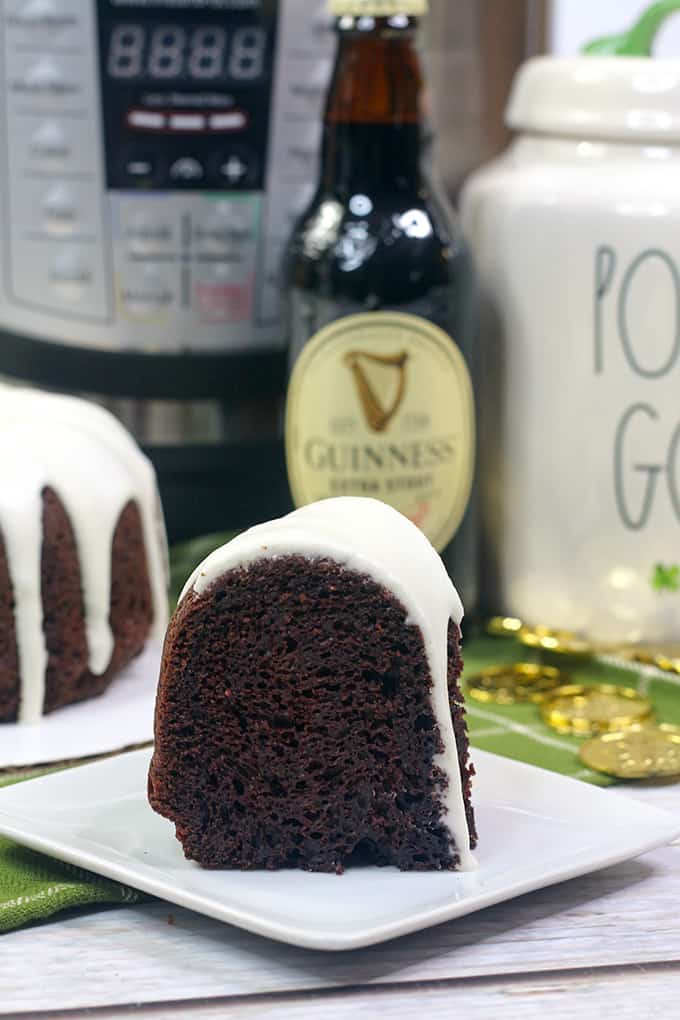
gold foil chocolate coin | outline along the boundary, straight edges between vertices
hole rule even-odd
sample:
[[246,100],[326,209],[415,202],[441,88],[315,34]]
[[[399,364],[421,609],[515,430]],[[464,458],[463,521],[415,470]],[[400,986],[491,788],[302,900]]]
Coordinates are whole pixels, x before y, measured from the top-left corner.
[[676,673],[680,674],[680,656],[671,657],[665,653],[660,653],[655,656],[653,664],[662,671]]
[[487,622],[486,629],[487,633],[493,636],[508,637],[516,637],[523,628],[522,621],[516,618],[510,617],[497,616],[492,618]]
[[556,630],[542,626],[532,628],[522,627],[518,635],[520,642],[527,647],[533,648],[558,654],[571,655],[592,655],[596,650],[594,646],[570,631]]
[[665,672],[680,673],[680,646],[675,645],[671,646],[642,646],[628,650],[626,656],[634,661],[647,665],[651,665]]
[[518,703],[539,702],[569,679],[561,671],[552,667],[533,664],[513,664],[486,669],[478,675],[471,677],[468,682],[468,692],[473,699],[484,702],[510,705]]
[[545,722],[560,732],[581,736],[588,736],[626,729],[649,718],[653,711],[651,702],[634,689],[607,684],[587,685],[574,684],[558,688],[541,706],[541,714]]
[[589,768],[623,779],[647,779],[680,776],[680,727],[665,725],[658,726],[650,725],[637,725],[625,731],[610,733],[588,741],[581,747],[579,755],[582,762]]

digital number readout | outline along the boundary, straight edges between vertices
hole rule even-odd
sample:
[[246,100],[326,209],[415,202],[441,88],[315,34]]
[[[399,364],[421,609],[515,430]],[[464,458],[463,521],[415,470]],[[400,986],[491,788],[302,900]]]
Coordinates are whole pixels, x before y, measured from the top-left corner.
[[228,79],[237,82],[255,81],[262,76],[266,49],[266,32],[257,26],[243,26],[230,33],[218,26],[203,26],[191,28],[170,24],[147,28],[139,24],[119,24],[111,32],[107,65],[108,73],[114,79],[150,79],[156,81],[168,81],[180,79],[203,82]]

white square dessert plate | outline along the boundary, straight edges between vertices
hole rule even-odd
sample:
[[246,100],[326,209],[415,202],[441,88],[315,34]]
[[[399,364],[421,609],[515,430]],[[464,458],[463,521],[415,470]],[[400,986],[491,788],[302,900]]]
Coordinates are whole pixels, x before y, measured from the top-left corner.
[[348,950],[384,941],[458,917],[542,887],[612,865],[670,842],[680,834],[680,821],[647,805],[568,778],[480,751],[473,752],[477,771],[474,799],[480,842],[477,852],[478,871],[465,873],[403,873],[391,868],[356,867],[341,876],[295,871],[213,871],[185,860],[171,824],[152,812],[146,798],[146,780],[151,751],[141,750],[0,790],[0,833],[24,845],[251,932],[299,946],[323,950]]

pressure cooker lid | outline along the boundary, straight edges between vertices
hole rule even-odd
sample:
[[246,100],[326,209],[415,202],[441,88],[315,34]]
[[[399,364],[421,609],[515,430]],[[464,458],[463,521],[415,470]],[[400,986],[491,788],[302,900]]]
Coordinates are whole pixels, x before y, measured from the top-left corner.
[[506,122],[510,128],[520,131],[583,138],[660,141],[680,140],[680,61],[641,57],[602,57],[585,56],[574,58],[537,57],[525,63],[516,75],[506,113]]

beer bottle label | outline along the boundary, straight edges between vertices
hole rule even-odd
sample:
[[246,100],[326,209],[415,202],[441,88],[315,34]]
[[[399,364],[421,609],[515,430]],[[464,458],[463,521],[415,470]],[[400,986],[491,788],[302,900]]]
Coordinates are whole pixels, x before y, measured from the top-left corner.
[[466,362],[452,338],[429,321],[410,314],[377,312],[344,317],[329,324],[308,341],[294,366],[288,391],[285,428],[287,469],[293,498],[297,507],[324,498],[347,495],[376,497],[392,505],[420,527],[440,552],[450,541],[461,523],[471,492],[475,454],[475,424],[473,391]]

